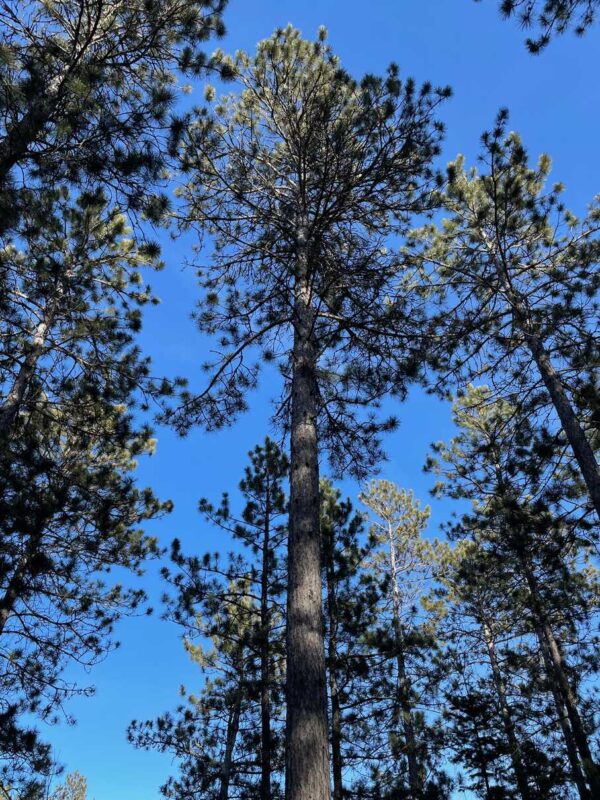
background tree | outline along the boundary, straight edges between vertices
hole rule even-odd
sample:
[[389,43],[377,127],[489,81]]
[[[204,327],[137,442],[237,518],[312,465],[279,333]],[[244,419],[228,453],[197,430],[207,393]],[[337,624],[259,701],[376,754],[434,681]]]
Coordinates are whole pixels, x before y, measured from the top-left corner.
[[363,582],[363,575],[373,543],[365,537],[363,515],[354,511],[350,500],[341,501],[341,494],[328,479],[321,479],[321,538],[323,573],[326,663],[328,683],[333,800],[357,796],[367,766],[378,758],[378,753],[373,753],[369,737],[371,704],[369,674],[370,654],[365,631],[374,621],[375,608],[372,589]]
[[[598,445],[596,413],[598,402],[598,265],[600,215],[595,202],[584,220],[579,222],[560,202],[561,185],[544,189],[551,163],[546,156],[541,157],[536,168],[529,167],[527,154],[517,134],[506,134],[506,112],[501,112],[495,130],[483,136],[483,172],[465,171],[461,158],[450,166],[446,206],[451,215],[437,231],[432,227],[416,234],[426,246],[417,259],[434,265],[443,309],[438,319],[440,342],[437,365],[441,372],[456,377],[460,388],[485,376],[493,397],[507,398],[524,421],[537,416],[539,428],[548,432],[548,441],[562,428],[596,511],[600,516],[600,469],[594,453]],[[554,446],[556,454],[563,450],[559,441]]]
[[87,800],[87,781],[85,777],[78,772],[68,773],[63,784],[56,789],[51,796],[51,800]]
[[[17,234],[5,237],[0,255],[2,322],[0,344],[0,441],[2,445],[0,459],[0,700],[6,712],[33,711],[49,719],[77,687],[61,678],[62,669],[72,660],[92,664],[110,648],[110,631],[120,614],[137,609],[144,594],[114,585],[101,576],[116,567],[128,567],[137,574],[145,558],[157,552],[156,543],[138,529],[142,522],[166,509],[146,490],[136,489],[132,476],[136,457],[153,451],[151,431],[131,418],[142,386],[150,386],[148,367],[134,343],[142,305],[153,300],[141,277],[140,268],[155,265],[156,255],[146,247],[135,248],[122,215],[109,209],[102,195],[86,195],[73,202],[66,190],[41,191],[38,201],[21,215]],[[7,751],[16,756],[16,744],[7,743]],[[14,740],[24,745],[30,739],[23,734]]]
[[[173,544],[172,557],[176,570],[163,573],[176,592],[168,601],[167,617],[184,627],[186,648],[201,668],[206,681],[199,695],[190,695],[174,714],[166,714],[151,722],[132,724],[129,738],[138,746],[172,752],[181,759],[180,776],[172,779],[162,788],[167,797],[261,798],[281,798],[282,756],[281,717],[285,653],[283,641],[284,619],[285,564],[281,552],[287,536],[287,498],[283,489],[289,463],[274,442],[269,439],[249,453],[250,461],[239,489],[246,502],[239,517],[232,511],[228,494],[224,494],[220,505],[216,507],[203,498],[199,508],[206,518],[243,547],[243,553],[231,551],[225,564],[217,555],[206,554],[203,558],[183,556],[178,541]],[[209,652],[203,640],[213,643]]]
[[179,151],[186,182],[181,188],[182,223],[212,234],[215,245],[213,264],[203,273],[204,301],[197,318],[203,331],[220,335],[221,359],[207,367],[211,377],[206,391],[185,396],[182,407],[170,418],[182,433],[196,422],[213,429],[230,423],[246,406],[247,391],[257,385],[261,354],[279,365],[285,381],[278,415],[290,429],[291,455],[287,667],[287,780],[289,800],[322,800],[329,797],[326,682],[321,611],[318,447],[328,450],[336,467],[362,474],[379,457],[378,432],[390,426],[366,414],[391,387],[402,394],[405,371],[417,372],[415,331],[420,297],[406,290],[396,257],[384,249],[387,236],[404,231],[411,213],[425,211],[432,205],[432,157],[437,153],[441,127],[434,119],[435,108],[447,93],[401,81],[394,66],[384,80],[369,76],[358,85],[343,70],[322,36],[312,44],[290,27],[260,44],[254,59],[241,52],[229,65],[242,92],[225,98],[213,108],[200,110],[181,127]]
[[[522,421],[515,422],[514,410],[507,403],[483,404],[479,400],[485,389],[471,391],[457,407],[455,416],[460,432],[450,446],[437,448],[441,458],[437,467],[444,479],[440,489],[455,497],[471,497],[474,501],[472,514],[464,515],[450,534],[475,540],[491,563],[488,568],[506,589],[496,602],[504,603],[506,615],[517,614],[517,626],[529,642],[529,649],[538,666],[532,666],[532,674],[543,664],[545,688],[554,704],[554,727],[561,731],[573,779],[581,798],[592,798],[597,790],[598,772],[592,737],[597,725],[593,710],[593,676],[598,667],[596,655],[597,643],[593,625],[597,612],[597,574],[589,561],[595,547],[579,517],[569,517],[568,508],[553,491],[546,492],[544,470],[534,470],[533,465],[540,457],[534,436],[524,430]],[[519,456],[520,467],[513,457],[516,452]]]
[[[379,693],[379,725],[389,740],[389,767],[387,796],[426,798],[443,796],[447,789],[443,775],[435,776],[435,728],[429,724],[424,713],[427,692],[426,665],[435,645],[435,612],[427,614],[421,603],[434,567],[435,547],[422,536],[429,518],[430,508],[422,508],[411,493],[400,489],[389,480],[372,481],[359,495],[359,499],[370,510],[371,534],[379,548],[371,561],[372,579],[381,589],[377,621],[372,637],[380,654],[381,676],[374,697]],[[399,765],[404,760],[406,765],[405,780],[398,779]],[[380,771],[387,768],[383,760]]]
[[177,71],[196,73],[207,63],[201,47],[210,35],[224,33],[221,16],[226,0],[207,0],[154,2],[113,0],[60,0],[50,3],[37,0],[4,3],[0,9],[0,184],[2,188],[1,231],[30,203],[38,186],[52,186],[64,181],[103,188],[135,209],[148,204],[149,190],[161,178],[165,160],[164,135],[175,92]]

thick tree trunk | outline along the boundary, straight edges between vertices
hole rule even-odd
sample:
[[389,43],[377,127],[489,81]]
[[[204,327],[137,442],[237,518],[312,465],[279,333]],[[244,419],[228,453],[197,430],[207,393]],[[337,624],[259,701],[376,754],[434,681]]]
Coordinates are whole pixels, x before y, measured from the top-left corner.
[[503,725],[509,746],[510,757],[519,793],[523,800],[530,800],[531,794],[526,772],[523,765],[521,749],[516,734],[515,727],[508,702],[505,684],[498,661],[493,633],[488,623],[483,621],[482,628],[492,672],[492,676]]
[[232,773],[233,757],[237,738],[239,730],[243,692],[243,668],[241,665],[239,682],[235,694],[233,705],[230,711],[228,720],[226,736],[225,750],[221,770],[220,777],[219,800],[228,800]]
[[392,593],[397,669],[397,716],[402,725],[405,741],[405,753],[407,760],[409,784],[412,799],[418,800],[423,794],[423,778],[419,763],[412,705],[410,697],[410,686],[407,674],[404,653],[404,639],[401,616],[401,604],[397,568],[396,549],[392,527],[388,526]]
[[337,676],[337,634],[338,614],[335,581],[332,561],[333,557],[333,541],[327,551],[325,568],[326,576],[329,636],[328,641],[328,655],[329,667],[328,672],[331,714],[331,744],[333,791],[333,800],[342,800],[343,794],[343,766],[341,746],[342,736],[342,718]]
[[[576,749],[575,759],[577,766],[573,771],[573,776],[582,799],[600,797],[600,771],[592,756],[587,735],[578,708],[579,704],[565,671],[561,652],[540,600],[537,581],[532,571],[526,566],[526,578],[529,589],[536,633],[540,646],[548,678],[559,716],[567,749],[572,766],[574,768],[573,749]],[[582,772],[591,792],[580,783]],[[564,718],[565,712],[568,719],[568,727]]]
[[261,629],[260,659],[261,663],[261,789],[260,794],[261,800],[271,800],[271,727],[270,704],[270,618],[268,588],[269,584],[270,515],[269,477],[267,475],[267,483],[265,511],[265,523],[262,552],[261,595],[260,613]]
[[323,630],[320,549],[319,475],[317,433],[317,409],[316,352],[305,246],[305,238],[301,235],[295,292],[294,339],[292,362],[291,413],[291,460],[288,571],[286,764],[286,800],[330,800],[326,674]]

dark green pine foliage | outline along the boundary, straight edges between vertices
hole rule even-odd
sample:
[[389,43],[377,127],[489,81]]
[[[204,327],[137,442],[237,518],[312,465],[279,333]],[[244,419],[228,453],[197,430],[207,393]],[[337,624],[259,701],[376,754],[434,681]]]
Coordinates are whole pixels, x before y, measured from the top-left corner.
[[523,28],[536,30],[535,37],[526,39],[527,48],[533,53],[538,53],[547,46],[554,36],[562,34],[572,28],[577,36],[581,36],[594,23],[600,4],[599,0],[500,0],[500,9],[503,16],[509,18],[515,16]]
[[90,183],[128,202],[131,207],[159,211],[163,201],[153,197],[150,188],[164,177],[165,133],[169,123],[169,111],[177,92],[178,71],[196,73],[208,62],[202,48],[209,36],[223,33],[221,15],[227,0],[160,0],[52,0],[22,0],[4,3],[0,11],[0,182],[2,197],[0,230],[5,231],[27,207],[37,187],[67,182],[90,188]]
[[584,220],[579,220],[561,203],[561,184],[546,189],[551,160],[543,155],[535,167],[529,165],[527,152],[516,134],[506,132],[507,114],[502,111],[493,132],[483,135],[482,171],[464,169],[462,157],[449,167],[445,205],[449,216],[437,230],[431,226],[414,235],[423,248],[416,256],[418,263],[432,266],[439,291],[440,311],[436,333],[438,342],[436,365],[446,387],[452,378],[461,389],[469,382],[487,381],[491,397],[508,399],[524,423],[535,418],[539,429],[550,443],[555,439],[554,453],[564,460],[563,445],[556,439],[561,428],[595,510],[600,517],[600,468],[596,456],[598,445],[598,334],[599,300],[600,209],[594,200]]
[[[599,724],[595,712],[595,678],[598,672],[598,639],[595,630],[598,618],[598,578],[589,561],[596,548],[596,537],[577,507],[548,482],[534,428],[527,430],[510,405],[502,402],[490,403],[487,389],[472,389],[455,409],[455,421],[461,431],[449,446],[438,445],[439,459],[431,464],[443,476],[438,490],[457,498],[473,499],[473,512],[466,514],[450,531],[451,536],[475,544],[473,564],[466,558],[464,590],[477,585],[477,563],[482,564],[483,576],[492,576],[487,585],[498,589],[492,605],[494,626],[506,619],[506,630],[510,632],[506,663],[530,675],[522,680],[518,703],[533,710],[530,725],[562,739],[562,764],[580,798],[588,800],[598,795],[598,757],[593,740]],[[538,749],[552,759],[555,746],[542,744]],[[535,708],[547,708],[545,724],[536,718]],[[541,694],[547,695],[547,707],[543,703]],[[474,575],[467,581],[470,565]]]
[[361,578],[374,543],[364,534],[364,516],[354,511],[350,500],[341,501],[341,494],[328,479],[321,479],[321,534],[325,632],[325,644],[328,687],[333,800],[364,796],[364,786],[370,775],[369,765],[380,756],[373,749],[369,740],[371,705],[369,695],[371,687],[369,681],[369,653],[365,630],[375,622],[376,596]]
[[250,461],[239,489],[246,502],[239,518],[231,509],[227,493],[217,508],[204,499],[199,503],[202,514],[236,543],[236,551],[229,554],[226,561],[208,552],[204,557],[184,557],[177,542],[173,543],[172,557],[176,570],[163,572],[174,591],[168,601],[167,618],[184,627],[186,647],[203,672],[204,684],[199,694],[189,695],[175,713],[168,713],[153,721],[132,724],[128,736],[137,746],[171,752],[180,759],[179,774],[162,787],[166,797],[187,798],[255,798],[265,800],[282,798],[283,756],[282,732],[285,606],[285,560],[282,552],[287,536],[287,499],[283,488],[289,469],[287,459],[270,438],[250,452]]
[[494,559],[471,540],[462,540],[441,560],[438,577],[440,587],[433,593],[445,603],[445,617],[440,627],[443,632],[444,646],[437,661],[443,688],[443,724],[445,744],[449,758],[466,773],[460,775],[459,785],[485,799],[539,800],[569,796],[569,771],[564,759],[560,736],[548,722],[553,716],[546,689],[539,677],[539,662],[524,639],[521,621],[523,610],[515,601],[507,608],[506,598],[513,589],[498,572]]
[[230,424],[247,406],[249,392],[258,385],[263,359],[280,369],[282,387],[277,417],[290,433],[290,509],[287,668],[287,800],[326,800],[330,797],[326,710],[326,680],[322,626],[319,524],[319,454],[327,451],[336,470],[364,476],[380,456],[379,435],[394,424],[375,417],[380,399],[390,390],[403,395],[408,377],[420,372],[422,339],[416,335],[423,300],[394,252],[391,237],[404,232],[413,213],[427,212],[435,202],[433,163],[443,129],[436,119],[437,106],[449,92],[401,79],[394,65],[383,79],[368,75],[358,84],[341,67],[322,31],[317,42],[306,41],[290,26],[259,44],[256,57],[241,53],[222,62],[235,75],[240,91],[196,112],[182,125],[178,146],[185,182],[180,189],[182,224],[211,237],[214,247],[213,263],[200,274],[204,294],[197,317],[201,330],[218,338],[217,362],[207,365],[208,385],[202,392],[187,394],[171,420],[182,433],[197,424],[213,429]]
[[[101,195],[80,196],[76,203],[65,190],[39,192],[37,201],[20,217],[18,235],[4,238],[0,255],[2,334],[0,349],[1,422],[0,479],[0,712],[10,714],[15,732],[20,712],[34,713],[50,721],[70,694],[86,690],[62,679],[63,668],[74,661],[91,666],[111,648],[111,626],[122,614],[137,610],[143,597],[142,591],[121,588],[105,575],[114,568],[128,568],[137,574],[145,558],[156,553],[156,544],[139,530],[143,521],[167,509],[148,492],[134,487],[135,459],[154,450],[150,429],[132,422],[140,386],[148,383],[148,366],[133,342],[140,323],[140,308],[152,299],[139,270],[155,264],[155,252],[132,242],[123,216],[108,208]],[[7,733],[7,761],[18,765],[20,747],[32,738]]]

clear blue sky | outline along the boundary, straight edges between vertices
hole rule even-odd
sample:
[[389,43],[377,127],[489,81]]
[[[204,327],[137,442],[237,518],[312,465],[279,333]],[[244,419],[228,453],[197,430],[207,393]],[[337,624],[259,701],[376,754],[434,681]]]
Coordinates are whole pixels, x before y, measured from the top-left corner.
[[[502,22],[494,0],[377,0],[231,0],[226,19],[229,33],[223,47],[253,49],[256,42],[290,21],[311,37],[322,23],[329,29],[330,40],[346,68],[358,77],[365,72],[381,72],[391,60],[400,64],[403,74],[453,87],[454,97],[441,112],[447,128],[442,164],[461,152],[473,163],[481,132],[491,125],[499,106],[509,106],[512,128],[521,133],[531,153],[548,152],[553,156],[555,179],[567,183],[566,201],[577,214],[600,188],[598,144],[600,129],[600,27],[580,40],[568,35],[555,42],[538,58],[527,54],[518,25]],[[90,798],[97,800],[158,800],[158,788],[170,772],[170,758],[135,750],[126,743],[125,730],[131,719],[152,717],[176,705],[178,685],[198,686],[199,676],[186,659],[175,630],[155,617],[125,621],[117,630],[123,646],[88,675],[73,672],[74,678],[97,686],[96,697],[74,701],[67,708],[79,720],[74,728],[64,724],[44,731],[69,770],[78,770],[88,777]],[[217,549],[219,544],[196,515],[198,497],[218,498],[222,490],[234,490],[245,466],[246,452],[268,432],[269,386],[256,395],[250,411],[233,429],[209,436],[197,432],[183,440],[159,429],[157,454],[139,466],[140,483],[151,485],[158,495],[175,501],[175,513],[150,528],[165,544],[178,535],[189,550]],[[193,270],[184,270],[185,243],[166,241],[164,249],[166,268],[154,283],[163,304],[147,313],[142,342],[154,359],[156,373],[197,375],[207,347],[189,319],[196,293]],[[386,441],[390,458],[381,473],[427,501],[431,479],[420,471],[431,441],[451,436],[449,408],[415,391],[398,411],[402,427]],[[157,608],[162,588],[153,566],[144,582]],[[451,510],[448,505],[435,504],[430,533]],[[357,488],[348,482],[343,488],[354,498]],[[201,100],[200,85],[193,92]]]

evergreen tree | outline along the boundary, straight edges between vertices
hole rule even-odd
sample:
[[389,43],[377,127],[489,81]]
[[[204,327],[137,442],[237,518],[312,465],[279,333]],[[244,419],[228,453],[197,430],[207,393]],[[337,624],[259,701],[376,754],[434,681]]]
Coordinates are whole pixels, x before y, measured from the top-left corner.
[[92,664],[110,648],[110,631],[120,614],[137,609],[144,593],[110,585],[101,575],[116,567],[127,567],[138,573],[145,558],[156,553],[156,544],[139,530],[140,523],[166,509],[148,491],[136,489],[132,476],[136,457],[152,451],[154,445],[149,428],[134,424],[132,416],[140,387],[149,386],[148,366],[133,342],[140,323],[140,308],[152,298],[142,282],[139,268],[155,264],[155,253],[133,245],[122,215],[108,209],[102,195],[83,195],[74,203],[65,190],[45,191],[19,221],[18,235],[5,237],[0,255],[0,282],[2,286],[2,334],[0,346],[0,441],[2,445],[0,460],[0,703],[12,719],[5,751],[18,761],[17,748],[32,741],[28,733],[17,734],[18,714],[33,711],[48,719],[77,688],[61,678],[62,669],[72,660]]
[[87,781],[85,777],[78,772],[74,772],[67,775],[64,783],[55,790],[51,796],[51,800],[87,800]]
[[[549,442],[562,427],[596,512],[600,515],[600,468],[596,459],[598,388],[598,269],[600,213],[595,203],[583,221],[577,220],[560,202],[561,185],[545,189],[551,161],[543,155],[536,168],[529,167],[527,154],[517,134],[506,134],[506,112],[502,112],[492,133],[483,135],[483,172],[465,171],[461,158],[450,166],[446,202],[450,216],[439,229],[429,228],[416,235],[427,243],[421,256],[436,268],[442,306],[437,333],[439,338],[437,368],[458,380],[460,387],[486,376],[493,397],[507,398],[524,421],[536,417]],[[561,453],[560,441],[554,451]]]
[[325,642],[329,698],[330,741],[334,800],[358,796],[366,769],[377,757],[373,752],[369,738],[371,702],[370,695],[371,687],[368,674],[370,653],[365,630],[375,622],[374,592],[362,580],[373,542],[362,536],[364,527],[363,516],[353,511],[351,500],[341,501],[341,494],[328,479],[321,479],[321,541],[324,596]]
[[[246,553],[230,553],[226,564],[216,555],[206,554],[203,558],[183,556],[177,541],[171,552],[176,571],[164,570],[164,575],[176,592],[168,601],[167,617],[184,627],[187,649],[203,671],[205,682],[200,695],[191,695],[175,712],[146,723],[132,723],[129,738],[138,746],[172,752],[181,759],[179,777],[171,779],[162,789],[166,797],[256,798],[262,800],[281,797],[282,747],[280,714],[283,698],[284,649],[283,645],[285,572],[281,552],[287,536],[287,500],[282,486],[288,471],[288,461],[270,438],[249,454],[251,462],[239,487],[246,503],[239,518],[231,509],[228,493],[217,507],[201,499],[200,510],[209,521],[244,546]],[[209,652],[201,641],[209,638],[213,646]]]
[[[598,670],[597,639],[592,630],[597,611],[597,574],[588,563],[592,546],[579,518],[570,516],[558,497],[545,491],[543,470],[535,472],[528,466],[539,457],[534,436],[528,435],[509,404],[485,402],[486,389],[472,390],[456,408],[455,419],[461,430],[451,445],[437,448],[441,456],[436,468],[445,478],[439,489],[455,497],[471,497],[474,501],[473,513],[462,517],[451,535],[472,539],[483,549],[490,564],[488,568],[503,585],[502,595],[497,601],[507,614],[515,614],[522,633],[536,643],[530,649],[544,673],[545,690],[551,695],[554,706],[554,723],[561,731],[573,781],[582,799],[596,796],[598,789],[598,768],[591,737],[597,725],[590,701],[590,679]],[[514,458],[515,451],[520,455],[521,470]]]
[[[382,588],[377,625],[372,635],[375,645],[381,654],[381,676],[374,691],[374,699],[378,693],[382,726],[389,740],[388,765],[382,758],[379,780],[387,784],[383,797],[431,798],[447,796],[448,786],[443,774],[436,774],[436,729],[426,717],[428,686],[426,665],[435,649],[436,608],[424,608],[422,601],[435,564],[435,546],[421,536],[431,513],[428,507],[423,509],[411,493],[400,489],[388,480],[372,481],[358,497],[371,512],[371,533],[379,548],[371,562],[372,580]],[[398,776],[400,765],[404,761],[406,765],[403,778]]]
[[438,576],[443,588],[436,593],[444,599],[446,612],[442,627],[446,644],[439,660],[444,676],[444,725],[446,742],[454,762],[465,767],[470,778],[467,788],[485,798],[517,798],[524,800],[564,797],[569,785],[569,775],[563,764],[563,754],[550,725],[546,688],[540,684],[539,676],[530,674],[530,666],[536,672],[537,663],[528,648],[521,621],[524,611],[516,596],[507,608],[506,597],[512,588],[498,572],[494,559],[472,541],[462,539],[442,560]]
[[223,32],[221,16],[226,0],[166,0],[158,2],[143,0],[52,0],[27,0],[3,3],[0,14],[0,183],[2,198],[0,230],[5,231],[32,200],[39,185],[48,187],[64,181],[105,188],[137,209],[145,204],[148,211],[149,188],[161,179],[165,161],[165,129],[168,124],[168,112],[175,96],[176,70],[196,72],[207,63],[200,47],[211,34]]
[[183,223],[215,236],[214,262],[201,276],[206,295],[197,318],[203,331],[220,335],[221,358],[207,367],[211,378],[205,391],[188,395],[171,419],[182,433],[197,422],[211,429],[228,424],[246,407],[248,391],[257,385],[261,355],[279,366],[285,382],[279,416],[289,427],[291,443],[291,475],[287,655],[287,791],[289,800],[323,800],[329,797],[326,679],[322,625],[319,524],[319,445],[330,453],[335,467],[362,475],[379,456],[378,433],[390,427],[367,413],[392,386],[401,395],[406,373],[418,371],[418,340],[413,334],[419,318],[420,295],[406,291],[411,278],[398,271],[398,259],[384,248],[389,235],[404,231],[411,213],[425,211],[433,204],[431,158],[437,153],[441,128],[434,118],[436,107],[447,93],[401,81],[395,66],[384,80],[369,76],[358,85],[343,71],[321,33],[317,43],[304,41],[297,30],[286,28],[260,44],[254,59],[242,52],[225,64],[235,75],[242,91],[198,112],[180,128],[180,163],[188,178],[180,190]]
[[564,33],[572,27],[577,35],[581,36],[595,20],[599,5],[599,0],[500,0],[500,9],[503,16],[509,18],[515,15],[523,27],[536,29],[537,34],[536,38],[527,38],[526,43],[530,52],[538,53],[547,46],[553,37]]

